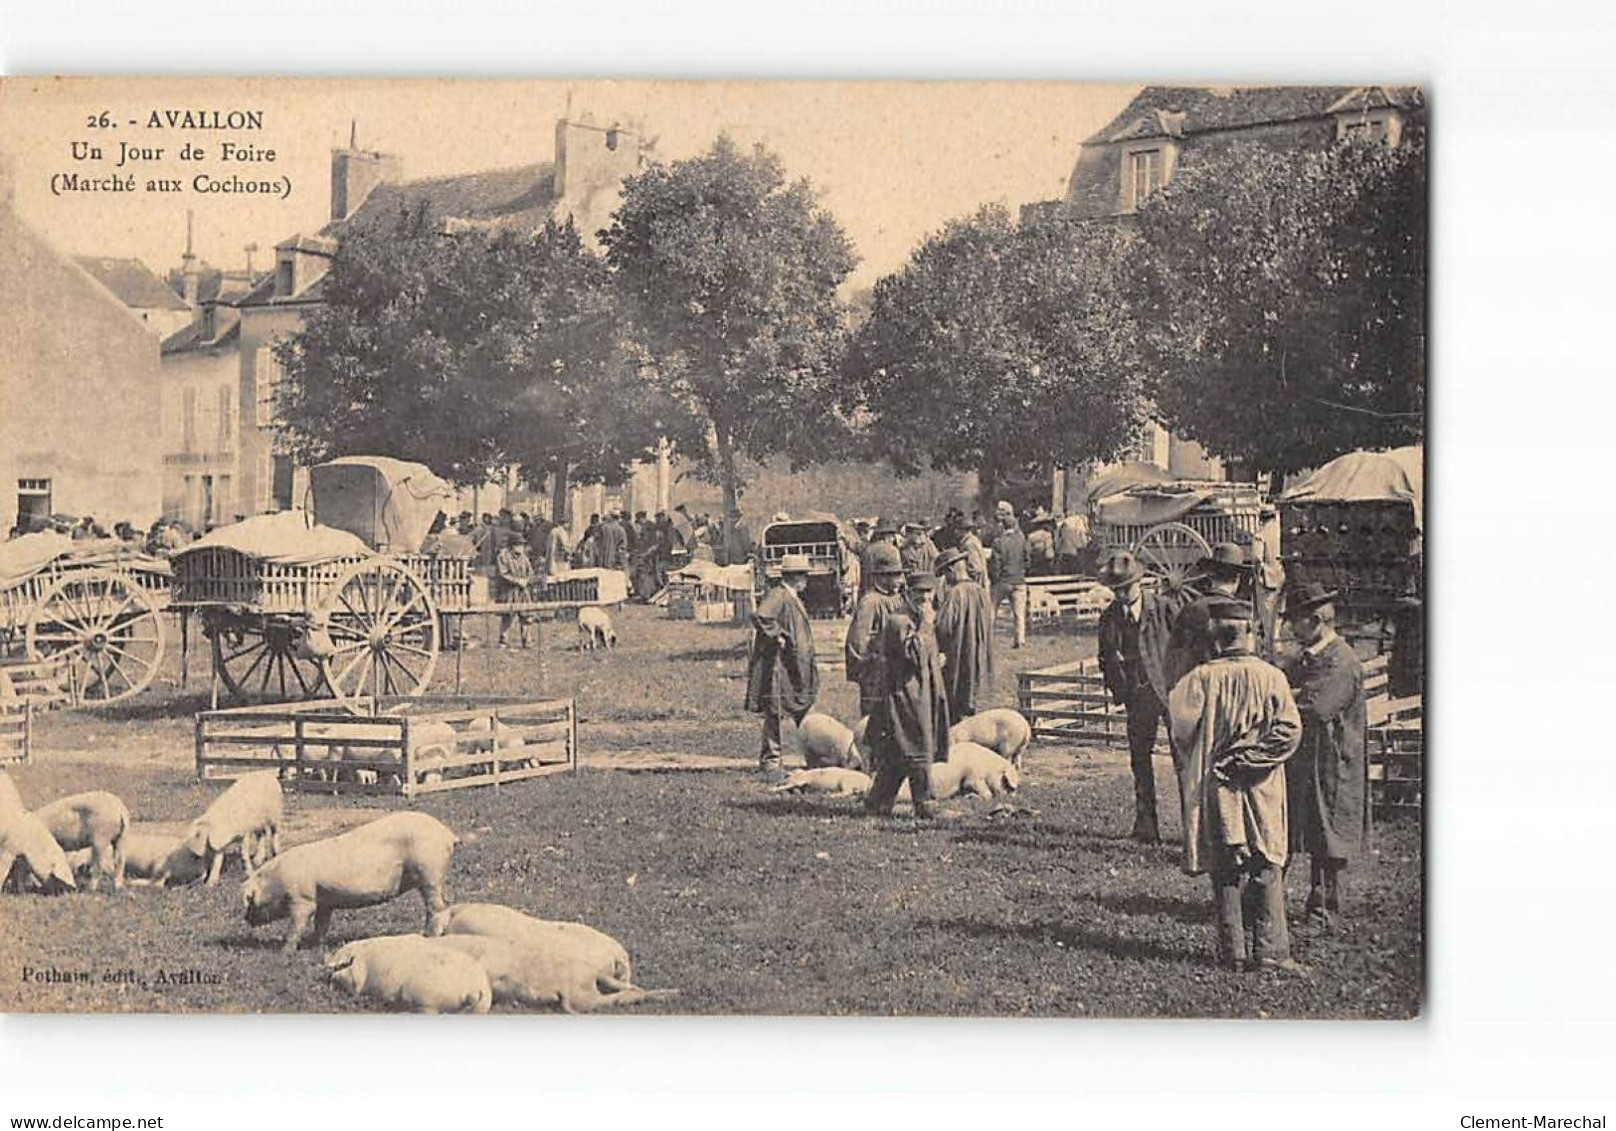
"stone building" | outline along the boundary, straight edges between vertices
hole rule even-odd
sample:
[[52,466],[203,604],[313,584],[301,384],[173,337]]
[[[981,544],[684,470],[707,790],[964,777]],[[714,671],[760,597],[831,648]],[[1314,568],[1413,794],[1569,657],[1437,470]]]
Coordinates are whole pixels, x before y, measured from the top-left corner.
[[75,262],[122,301],[149,330],[160,338],[165,338],[189,324],[193,316],[193,305],[175,292],[138,259],[109,257],[73,256]]
[[19,515],[62,513],[93,516],[106,528],[122,519],[146,526],[159,514],[161,499],[159,336],[145,318],[83,266],[19,220],[15,212],[9,167],[0,168],[0,314],[0,521],[7,530]]
[[[551,218],[572,217],[581,235],[591,244],[619,202],[622,180],[642,167],[645,147],[638,132],[617,124],[601,126],[587,120],[563,119],[556,124],[554,159],[517,167],[405,181],[401,157],[360,148],[353,136],[347,147],[332,151],[330,220],[318,233],[296,235],[277,245],[273,271],[234,304],[239,313],[238,492],[242,511],[252,513],[300,506],[306,491],[306,474],[278,449],[272,404],[282,372],[272,350],[278,341],[298,331],[308,311],[322,303],[321,284],[345,232],[360,226],[387,225],[407,211],[423,210],[448,232],[492,228],[536,230]],[[501,484],[466,494],[467,509],[496,510],[514,496]],[[637,476],[656,481],[655,465]]]

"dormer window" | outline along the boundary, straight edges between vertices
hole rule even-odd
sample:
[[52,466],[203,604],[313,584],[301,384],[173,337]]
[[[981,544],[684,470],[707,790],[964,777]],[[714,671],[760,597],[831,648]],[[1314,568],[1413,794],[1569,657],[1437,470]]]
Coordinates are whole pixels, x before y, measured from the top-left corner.
[[1337,115],[1337,140],[1342,141],[1358,141],[1382,143],[1389,148],[1396,148],[1400,137],[1401,115],[1389,108]]
[[289,256],[278,261],[275,289],[278,296],[289,296],[293,293],[294,283],[294,263],[292,258]]
[[1137,211],[1151,195],[1171,180],[1176,159],[1176,145],[1163,138],[1129,144],[1123,148],[1121,165],[1120,210],[1129,213]]

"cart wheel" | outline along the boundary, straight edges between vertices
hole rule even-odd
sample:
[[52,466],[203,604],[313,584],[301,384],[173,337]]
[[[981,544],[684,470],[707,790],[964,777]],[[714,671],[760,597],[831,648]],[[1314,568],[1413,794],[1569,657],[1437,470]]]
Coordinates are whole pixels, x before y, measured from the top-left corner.
[[25,631],[25,648],[31,661],[58,660],[67,665],[75,700],[81,703],[115,703],[133,696],[151,684],[162,661],[166,645],[165,627],[152,596],[122,573],[101,569],[83,569],[65,573],[47,590],[29,614]]
[[1151,527],[1133,547],[1134,555],[1149,574],[1159,579],[1165,589],[1174,590],[1182,588],[1200,560],[1210,555],[1210,546],[1202,536],[1190,526],[1176,521]]
[[205,621],[205,630],[210,639],[214,670],[232,697],[241,702],[264,701],[275,702],[317,697],[324,692],[324,676],[317,661],[310,658],[302,647],[303,630],[296,622],[277,620],[243,620],[224,618]]
[[330,647],[319,659],[328,685],[333,695],[346,699],[379,695],[419,695],[428,687],[439,653],[439,615],[424,583],[413,572],[393,561],[374,560],[355,564],[340,577],[319,609],[315,620],[328,634]]

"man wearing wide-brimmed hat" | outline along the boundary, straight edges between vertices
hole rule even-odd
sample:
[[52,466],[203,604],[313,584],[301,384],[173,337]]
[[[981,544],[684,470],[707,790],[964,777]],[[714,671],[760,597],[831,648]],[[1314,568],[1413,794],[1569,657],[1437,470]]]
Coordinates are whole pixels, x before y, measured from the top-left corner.
[[929,771],[933,761],[947,761],[951,719],[942,683],[943,665],[934,632],[934,574],[910,574],[901,603],[887,615],[873,648],[879,659],[880,682],[871,703],[866,737],[875,761],[875,777],[864,802],[868,812],[890,816],[898,790],[907,779],[916,818],[935,818],[938,808],[931,794]]
[[952,717],[957,721],[975,714],[984,707],[993,685],[992,625],[994,615],[987,589],[969,578],[967,554],[956,547],[942,552],[935,565],[944,585],[937,609],[936,630],[938,645],[945,658],[943,681]]
[[898,533],[897,527],[888,518],[878,518],[874,528],[870,532],[862,552],[860,567],[860,592],[861,596],[873,588],[875,573],[873,559],[875,548],[880,545],[889,545],[895,552],[899,549],[896,545]]
[[1224,542],[1213,546],[1209,555],[1199,560],[1189,583],[1200,596],[1184,606],[1176,619],[1165,662],[1168,690],[1193,668],[1209,657],[1209,602],[1218,598],[1239,597],[1242,583],[1249,571],[1245,550],[1238,543]]
[[1132,838],[1145,843],[1157,843],[1159,834],[1153,752],[1171,684],[1166,677],[1165,659],[1177,609],[1170,597],[1143,590],[1144,567],[1130,551],[1118,550],[1102,566],[1098,579],[1114,593],[1113,601],[1101,614],[1098,637],[1099,661],[1108,694],[1124,709],[1136,803]]
[[1306,852],[1310,860],[1310,890],[1306,906],[1309,926],[1317,931],[1334,931],[1340,911],[1339,873],[1362,852],[1369,825],[1369,784],[1365,741],[1366,713],[1362,667],[1353,649],[1334,632],[1336,593],[1312,582],[1287,591],[1284,616],[1301,650],[1283,664],[1304,725],[1301,744],[1287,771],[1289,807],[1289,846],[1292,853]]
[[903,526],[904,541],[899,550],[906,574],[917,574],[934,575],[938,550],[929,535],[927,523],[910,521]]
[[1284,870],[1288,857],[1286,762],[1292,757],[1301,738],[1302,723],[1284,673],[1251,652],[1251,606],[1228,596],[1209,600],[1210,659],[1198,665],[1171,690],[1168,705],[1179,776],[1184,832],[1183,870],[1190,875],[1209,873],[1213,891],[1216,955],[1220,964],[1240,970],[1254,967],[1295,974],[1305,972],[1292,957],[1285,905]]
[[799,724],[812,707],[818,691],[818,677],[810,621],[799,595],[806,586],[811,564],[806,555],[788,554],[780,562],[781,583],[768,591],[752,618],[754,629],[749,656],[745,709],[764,716],[759,768],[766,773],[778,773],[783,761],[781,730],[783,718],[789,717]]

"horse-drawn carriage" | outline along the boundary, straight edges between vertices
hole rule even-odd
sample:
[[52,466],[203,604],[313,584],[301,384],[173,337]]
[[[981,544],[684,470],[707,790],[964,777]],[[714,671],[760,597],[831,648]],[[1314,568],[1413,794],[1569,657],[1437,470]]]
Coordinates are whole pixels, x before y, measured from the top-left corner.
[[1094,533],[1104,557],[1117,550],[1130,550],[1159,585],[1182,587],[1216,543],[1238,543],[1247,547],[1248,560],[1276,560],[1278,532],[1271,521],[1273,509],[1265,506],[1260,488],[1254,483],[1178,480],[1158,483],[1137,483],[1093,500]]
[[76,541],[60,533],[41,531],[0,544],[0,653],[38,674],[72,703],[112,704],[138,694],[152,682],[163,659],[167,636],[161,612],[169,602],[170,564],[116,540]]
[[234,697],[245,700],[421,694],[428,686],[439,656],[441,615],[470,607],[470,561],[420,553],[437,512],[452,509],[453,490],[422,465],[378,457],[349,457],[311,468],[312,511],[263,515],[216,530],[174,554],[173,608],[198,617],[211,647],[213,672]]

